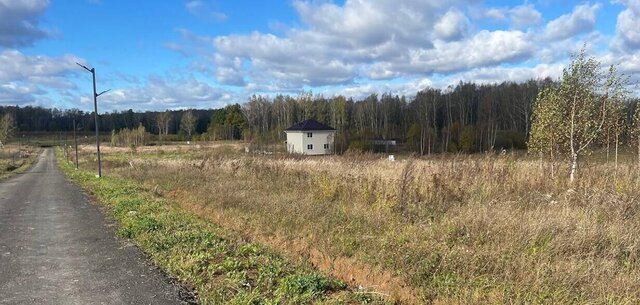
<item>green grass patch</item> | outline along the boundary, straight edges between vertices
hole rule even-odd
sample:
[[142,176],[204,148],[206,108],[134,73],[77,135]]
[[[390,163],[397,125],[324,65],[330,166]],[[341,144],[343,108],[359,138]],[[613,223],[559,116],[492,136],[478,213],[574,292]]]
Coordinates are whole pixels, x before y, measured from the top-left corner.
[[104,177],[97,180],[93,171],[75,170],[72,164],[64,161],[58,153],[58,163],[67,176],[87,190],[104,205],[119,224],[118,234],[135,242],[161,268],[197,293],[198,301],[204,304],[300,304],[319,303],[326,304],[383,303],[380,299],[364,297],[359,293],[350,290],[345,283],[324,275],[304,264],[294,264],[263,247],[234,237],[230,233],[210,222],[202,219],[170,202],[142,189],[136,182],[120,177]]

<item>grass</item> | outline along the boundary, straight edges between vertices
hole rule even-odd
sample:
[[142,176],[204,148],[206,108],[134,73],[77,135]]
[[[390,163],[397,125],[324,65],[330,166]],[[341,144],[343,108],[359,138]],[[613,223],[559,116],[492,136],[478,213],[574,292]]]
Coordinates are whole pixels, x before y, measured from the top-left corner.
[[[354,286],[360,286],[389,295],[404,303],[461,304],[640,304],[640,235],[640,173],[633,158],[623,158],[616,171],[613,164],[596,160],[582,165],[579,180],[575,185],[567,185],[566,166],[555,163],[552,177],[550,163],[519,156],[474,155],[470,156],[452,155],[390,162],[374,155],[353,155],[309,158],[247,155],[218,147],[210,147],[170,159],[159,158],[153,151],[124,156],[118,151],[107,168],[108,175],[131,179],[147,190],[152,190],[209,220],[293,259],[300,258]],[[88,158],[83,166],[94,166]]]
[[39,154],[39,149],[29,146],[11,144],[6,146],[0,150],[0,180],[8,179],[16,174],[22,173],[29,169],[35,162]]
[[59,152],[58,164],[68,176],[86,189],[105,206],[119,224],[118,233],[121,237],[132,240],[161,268],[197,293],[198,301],[204,304],[304,304],[311,303],[332,304],[383,303],[377,297],[352,291],[344,282],[321,274],[305,262],[291,262],[260,245],[248,242],[234,234],[179,207],[169,200],[142,188],[139,182],[131,179],[107,175],[99,180],[95,178],[93,170],[74,170],[72,163],[67,163]]

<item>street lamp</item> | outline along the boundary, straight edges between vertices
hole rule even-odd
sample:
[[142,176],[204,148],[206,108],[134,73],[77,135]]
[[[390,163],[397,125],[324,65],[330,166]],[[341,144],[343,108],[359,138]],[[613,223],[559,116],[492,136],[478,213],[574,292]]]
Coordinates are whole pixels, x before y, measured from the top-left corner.
[[95,68],[89,68],[79,63],[75,63],[91,73],[93,78],[93,89],[94,111],[94,116],[96,136],[97,157],[98,159],[98,173],[97,177],[101,177],[101,159],[100,150],[99,129],[98,122],[97,101],[97,97],[111,90],[110,89],[103,91],[99,93],[96,93],[96,85]]

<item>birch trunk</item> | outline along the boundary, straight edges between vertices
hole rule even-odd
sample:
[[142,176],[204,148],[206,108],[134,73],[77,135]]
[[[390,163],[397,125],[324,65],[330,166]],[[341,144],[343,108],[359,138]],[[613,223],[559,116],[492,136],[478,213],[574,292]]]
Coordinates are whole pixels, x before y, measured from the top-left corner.
[[572,183],[574,182],[577,171],[578,159],[578,154],[574,153],[573,153],[571,158],[571,162],[570,179],[569,179],[571,184]]

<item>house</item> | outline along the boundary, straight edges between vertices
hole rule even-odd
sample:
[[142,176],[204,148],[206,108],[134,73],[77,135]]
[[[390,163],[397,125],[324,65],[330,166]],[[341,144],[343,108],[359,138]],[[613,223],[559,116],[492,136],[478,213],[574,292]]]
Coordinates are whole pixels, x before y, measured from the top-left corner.
[[309,119],[294,125],[284,130],[287,137],[287,151],[290,153],[294,153],[312,155],[321,155],[333,153],[333,147],[334,137],[336,130],[329,126],[312,119]]

